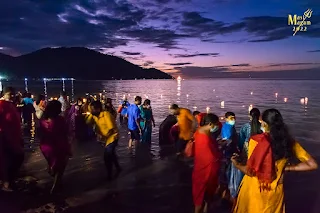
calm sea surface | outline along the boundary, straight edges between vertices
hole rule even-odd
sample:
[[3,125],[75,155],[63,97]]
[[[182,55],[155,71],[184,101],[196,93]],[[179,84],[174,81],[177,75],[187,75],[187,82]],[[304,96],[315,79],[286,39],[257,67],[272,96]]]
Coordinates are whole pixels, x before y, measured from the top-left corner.
[[[283,115],[287,124],[289,125],[292,133],[302,144],[312,147],[311,153],[320,157],[320,81],[276,80],[253,80],[215,79],[213,80],[147,80],[125,81],[74,81],[74,90],[75,98],[83,96],[87,93],[99,95],[100,92],[113,99],[115,104],[119,103],[124,94],[129,95],[129,100],[131,103],[136,95],[140,95],[143,99],[150,98],[153,109],[157,127],[153,131],[153,149],[158,151],[158,127],[168,114],[168,106],[173,103],[177,103],[179,106],[204,112],[208,110],[222,117],[226,111],[231,111],[235,112],[237,119],[237,130],[245,123],[248,122],[248,113],[250,105],[257,107],[262,111],[269,108],[277,108]],[[62,82],[57,81],[47,82],[47,87],[48,97],[57,96],[62,87]],[[33,94],[43,93],[44,88],[43,82],[31,81],[27,83],[29,89]],[[24,90],[24,81],[19,82],[3,82],[4,85],[11,85],[21,90]],[[72,95],[71,83],[67,80],[65,83],[67,94]],[[306,97],[308,101],[304,101]]]

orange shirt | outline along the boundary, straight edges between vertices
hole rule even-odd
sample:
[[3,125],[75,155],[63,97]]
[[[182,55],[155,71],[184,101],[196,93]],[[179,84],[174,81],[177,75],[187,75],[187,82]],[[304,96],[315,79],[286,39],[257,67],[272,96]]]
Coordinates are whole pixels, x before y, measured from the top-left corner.
[[177,116],[179,128],[180,129],[179,138],[185,140],[189,140],[192,138],[193,130],[193,123],[195,120],[194,116],[191,114],[190,110],[184,108],[180,108],[180,114]]

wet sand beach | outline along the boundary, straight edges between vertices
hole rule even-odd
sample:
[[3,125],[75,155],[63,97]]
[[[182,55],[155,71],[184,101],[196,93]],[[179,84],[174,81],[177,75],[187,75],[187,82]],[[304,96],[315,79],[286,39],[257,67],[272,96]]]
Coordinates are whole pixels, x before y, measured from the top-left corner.
[[[126,148],[128,139],[128,135],[124,127],[121,131],[121,137],[118,148],[119,158],[123,171],[118,178],[110,182],[107,181],[107,174],[103,162],[103,146],[95,141],[82,142],[76,145],[74,156],[70,160],[65,173],[63,187],[53,195],[48,194],[53,180],[46,171],[47,165],[37,145],[37,139],[33,144],[31,150],[26,137],[26,157],[20,177],[17,183],[17,191],[10,193],[0,192],[0,213],[16,213],[20,212],[33,213],[39,212],[43,213],[50,212],[85,213],[95,212],[122,213],[171,213],[176,212],[189,213],[193,211],[191,184],[192,160],[178,161],[169,152],[160,158],[158,153],[153,153],[157,156],[152,158],[144,147],[139,147],[136,151],[136,155],[130,154]],[[320,213],[319,183],[320,171],[306,173],[295,173],[286,175],[285,185],[287,212],[292,213]],[[229,212],[227,207],[219,207],[216,212],[224,213]],[[170,145],[166,150],[171,150]],[[311,150],[312,147],[305,147]]]

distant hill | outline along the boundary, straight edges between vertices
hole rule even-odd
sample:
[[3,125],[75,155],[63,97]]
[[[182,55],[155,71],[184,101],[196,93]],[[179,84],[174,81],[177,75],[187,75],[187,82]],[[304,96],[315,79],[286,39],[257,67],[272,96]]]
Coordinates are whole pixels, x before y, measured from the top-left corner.
[[135,65],[121,58],[114,56],[104,54],[82,47],[77,47],[63,48],[45,48],[28,54],[15,57],[10,56],[0,53],[0,73],[8,75],[13,78],[44,78],[48,77],[59,78],[73,78],[83,80],[100,80],[121,79],[125,80],[132,79],[172,79],[172,76],[159,70],[153,68],[149,69],[145,69],[137,65]]

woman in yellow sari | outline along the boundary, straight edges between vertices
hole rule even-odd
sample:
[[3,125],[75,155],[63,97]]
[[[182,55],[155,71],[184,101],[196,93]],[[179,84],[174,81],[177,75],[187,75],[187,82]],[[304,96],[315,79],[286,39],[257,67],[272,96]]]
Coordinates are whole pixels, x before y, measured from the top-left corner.
[[[249,143],[248,158],[246,165],[242,165],[238,156],[234,155],[232,159],[233,164],[246,175],[244,177],[240,186],[237,202],[233,212],[236,213],[285,213],[283,181],[283,176],[285,171],[308,171],[317,169],[318,166],[315,160],[291,137],[279,111],[275,109],[269,109],[264,112],[262,116],[261,127],[263,134],[252,136]],[[300,159],[300,163],[293,165],[289,165],[287,161],[293,158]]]

